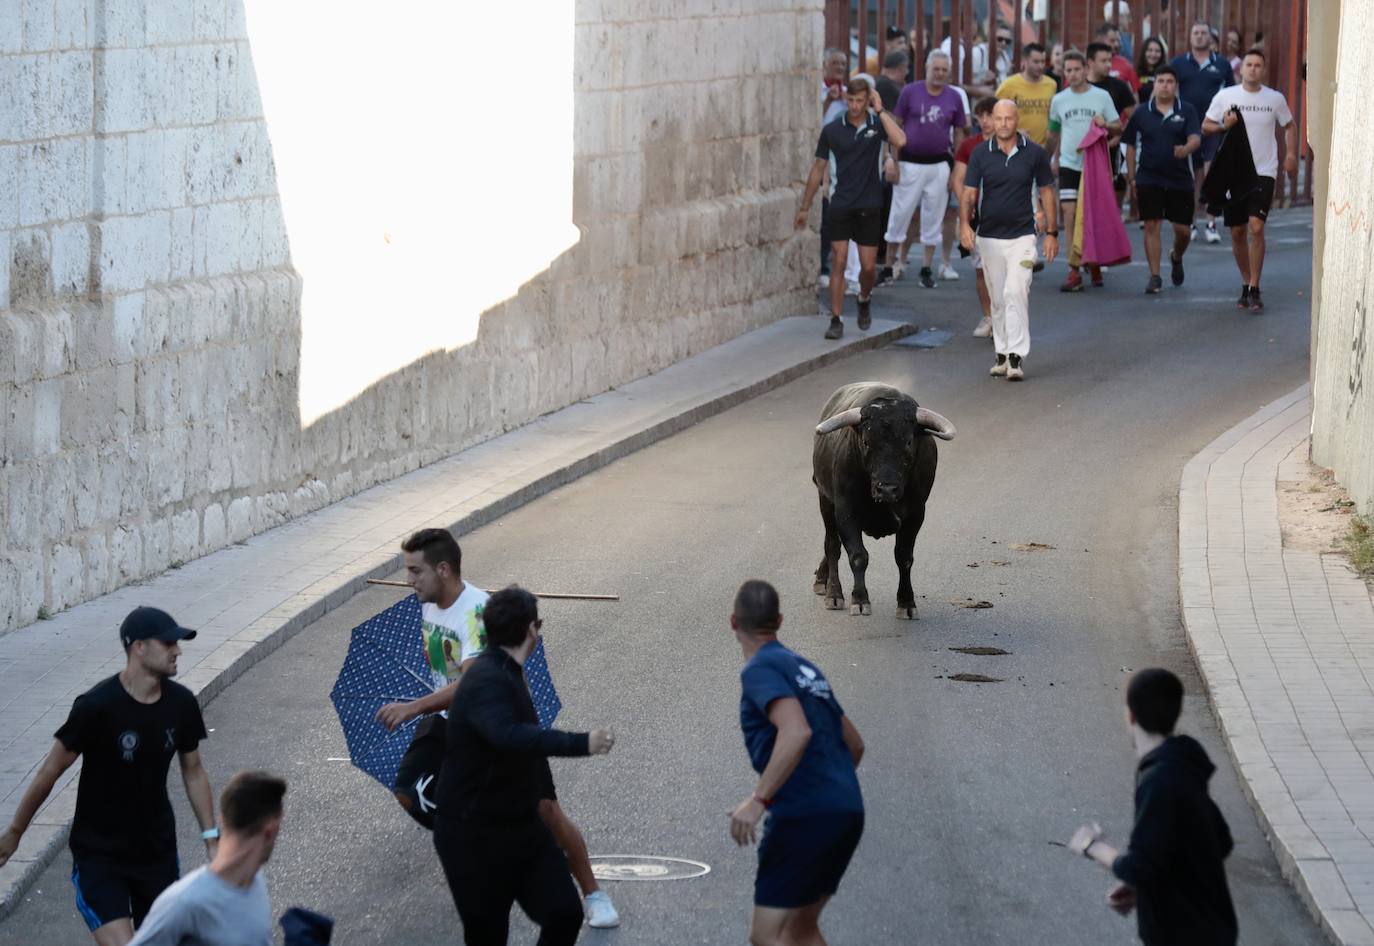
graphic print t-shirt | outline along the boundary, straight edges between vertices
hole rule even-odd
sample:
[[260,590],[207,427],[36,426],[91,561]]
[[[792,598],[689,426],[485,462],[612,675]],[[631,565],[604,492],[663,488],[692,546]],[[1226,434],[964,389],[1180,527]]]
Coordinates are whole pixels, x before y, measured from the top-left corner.
[[949,86],[944,86],[936,96],[930,93],[924,81],[909,84],[904,88],[892,113],[894,118],[902,123],[907,140],[899,155],[901,160],[910,161],[938,157],[949,154],[952,129],[967,127],[967,115],[960,94]]
[[438,689],[457,679],[463,662],[478,655],[485,647],[487,641],[481,614],[490,595],[466,582],[463,591],[449,608],[441,608],[435,603],[423,603],[421,613],[421,627],[424,650],[434,688]]
[[1080,94],[1069,88],[1056,94],[1052,100],[1050,109],[1049,130],[1060,134],[1059,162],[1061,167],[1081,171],[1083,158],[1078,149],[1079,144],[1091,125],[1094,117],[1101,114],[1107,122],[1116,121],[1120,116],[1109,93],[1100,88],[1090,86]]
[[175,817],[167,793],[168,770],[174,754],[194,751],[207,735],[197,699],[185,686],[164,679],[158,702],[144,705],[128,694],[116,674],[75,699],[70,715],[55,735],[69,751],[82,755],[76,810],[69,843],[75,856],[100,856],[141,863],[176,854]]
[[1263,85],[1257,92],[1249,92],[1239,85],[1225,88],[1216,94],[1206,112],[1206,118],[1221,124],[1230,108],[1238,108],[1243,116],[1257,175],[1277,178],[1278,166],[1278,151],[1275,131],[1276,127],[1285,127],[1294,120],[1285,97],[1276,90]]
[[1035,84],[1019,73],[1005,80],[997,89],[995,94],[998,99],[1009,98],[1016,102],[1019,113],[1018,130],[1025,134],[1031,141],[1043,147],[1047,138],[1050,105],[1059,88],[1054,80],[1045,75]]
[[813,734],[796,769],[775,795],[770,811],[773,817],[797,817],[863,811],[863,802],[854,765],[842,734],[843,711],[823,674],[812,664],[774,640],[760,648],[742,670],[741,723],[745,743],[753,768],[762,774],[773,751],[777,730],[768,717],[768,706],[778,698],[798,698]]

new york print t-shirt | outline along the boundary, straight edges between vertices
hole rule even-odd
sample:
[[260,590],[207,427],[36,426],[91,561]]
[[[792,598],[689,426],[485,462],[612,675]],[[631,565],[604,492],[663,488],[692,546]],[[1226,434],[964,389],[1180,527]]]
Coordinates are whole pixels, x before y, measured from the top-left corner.
[[1101,115],[1109,122],[1118,120],[1119,114],[1110,94],[1102,89],[1094,86],[1090,86],[1080,93],[1069,88],[1057,93],[1051,101],[1049,120],[1049,131],[1060,133],[1059,162],[1061,167],[1081,172],[1084,158],[1077,148],[1093,122],[1094,116]]
[[438,689],[457,679],[463,662],[478,655],[486,646],[486,636],[481,614],[490,595],[465,581],[463,591],[451,606],[443,609],[434,603],[423,603],[421,614],[421,627],[424,650],[433,686]]

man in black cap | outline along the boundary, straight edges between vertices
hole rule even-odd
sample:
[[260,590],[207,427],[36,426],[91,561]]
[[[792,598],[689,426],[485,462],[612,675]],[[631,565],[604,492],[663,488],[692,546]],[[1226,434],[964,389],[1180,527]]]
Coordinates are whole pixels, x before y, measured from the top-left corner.
[[197,632],[183,628],[165,611],[139,606],[124,619],[119,634],[128,660],[124,669],[79,696],[19,804],[10,827],[0,835],[0,867],[6,863],[59,777],[80,757],[84,758],[69,843],[73,856],[72,879],[78,907],[98,946],[125,946],[159,894],[179,877],[174,816],[165,787],[171,758],[177,754],[187,794],[202,831],[209,858],[213,858],[217,844],[211,784],[199,757],[198,744],[207,735],[198,703],[191,691],[169,679],[176,674],[180,641],[194,638]]

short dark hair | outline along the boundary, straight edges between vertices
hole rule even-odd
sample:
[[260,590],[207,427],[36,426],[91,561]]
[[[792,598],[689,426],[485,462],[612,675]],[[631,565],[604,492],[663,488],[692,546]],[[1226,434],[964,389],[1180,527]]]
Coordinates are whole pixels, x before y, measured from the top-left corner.
[[414,533],[401,544],[402,551],[409,553],[422,553],[425,562],[433,568],[443,561],[449,563],[456,574],[461,574],[461,548],[448,529],[426,528]]
[[870,84],[869,76],[864,75],[851,77],[848,81],[846,87],[846,94],[851,95],[871,92],[875,86]]
[[1267,63],[1267,59],[1263,50],[1257,47],[1253,47],[1246,51],[1242,59],[1253,55],[1258,57],[1263,61]]
[[1119,28],[1116,23],[1109,21],[1105,21],[1098,26],[1094,33],[1094,37],[1103,37],[1112,32],[1119,32]]
[[220,801],[221,818],[226,828],[239,835],[250,835],[259,831],[268,821],[281,816],[283,809],[283,798],[287,788],[286,780],[264,771],[244,771],[234,775],[222,791]]
[[538,608],[536,596],[519,586],[513,585],[502,589],[491,595],[483,607],[482,618],[488,646],[509,647],[518,647],[525,641],[530,624],[538,619]]
[[1071,61],[1075,61],[1085,65],[1086,61],[1083,53],[1075,49],[1071,49],[1062,54],[1061,61],[1065,63]]
[[1032,41],[1023,46],[1022,55],[1027,56],[1036,52],[1048,54],[1046,48],[1042,43]]
[[755,579],[744,582],[739,589],[734,600],[734,615],[740,629],[750,633],[773,633],[778,630],[780,618],[779,597],[775,588],[768,582]]
[[1133,675],[1128,684],[1126,699],[1127,705],[1139,726],[1148,733],[1159,735],[1168,735],[1172,733],[1181,713],[1184,689],[1181,680],[1169,670],[1161,668],[1148,668],[1140,671]]
[[902,68],[908,64],[909,58],[906,52],[900,48],[887,53],[883,61],[883,68],[887,69]]
[[994,110],[998,100],[993,96],[987,96],[978,100],[974,106],[974,114],[977,115],[989,114]]
[[1155,79],[1162,75],[1169,75],[1173,77],[1177,83],[1179,79],[1177,69],[1173,66],[1169,64],[1164,64],[1155,69],[1154,76]]
[[1111,55],[1115,55],[1111,45],[1095,42],[1087,44],[1086,51],[1086,57],[1090,60],[1095,59],[1098,53],[1105,52]]

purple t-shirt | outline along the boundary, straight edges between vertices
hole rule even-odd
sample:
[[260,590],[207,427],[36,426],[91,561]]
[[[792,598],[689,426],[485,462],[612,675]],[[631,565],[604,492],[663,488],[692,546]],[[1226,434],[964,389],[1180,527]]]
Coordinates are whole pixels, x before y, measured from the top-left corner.
[[965,128],[967,121],[961,97],[949,85],[944,86],[938,95],[931,95],[924,80],[907,85],[901,92],[896,106],[892,111],[894,118],[902,122],[907,140],[899,155],[900,160],[929,162],[932,158],[942,158],[950,152],[951,128]]

